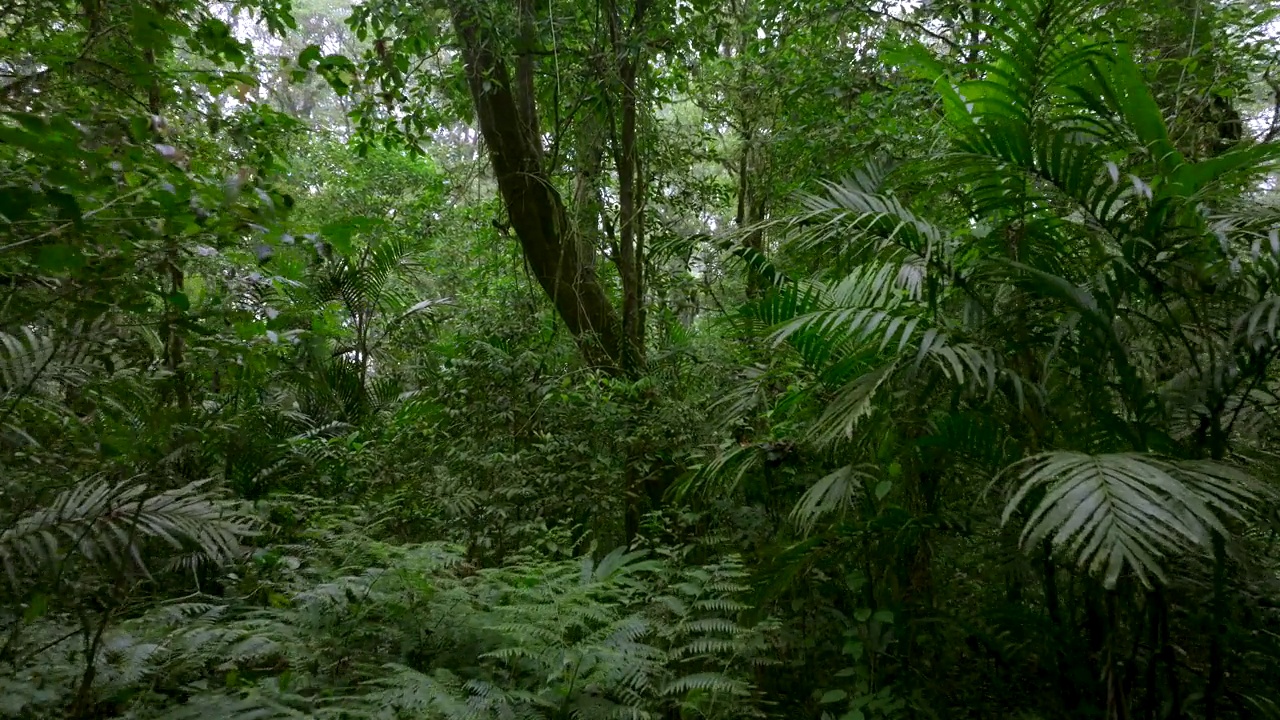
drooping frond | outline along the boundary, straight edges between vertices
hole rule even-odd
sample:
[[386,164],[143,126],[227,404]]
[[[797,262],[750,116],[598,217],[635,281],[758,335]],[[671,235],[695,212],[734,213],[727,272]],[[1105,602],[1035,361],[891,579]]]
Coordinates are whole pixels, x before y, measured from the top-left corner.
[[835,512],[843,512],[853,507],[860,499],[864,492],[865,485],[872,477],[867,468],[861,468],[850,465],[846,465],[826,475],[807,490],[792,511],[791,516],[805,532],[809,532],[822,517]]
[[49,506],[19,517],[0,537],[0,559],[14,584],[20,576],[52,568],[75,553],[88,562],[132,564],[145,571],[139,543],[144,539],[157,539],[175,548],[194,546],[215,562],[230,560],[239,553],[239,539],[252,531],[251,526],[228,505],[212,496],[205,488],[207,481],[198,481],[173,490],[149,495],[147,485],[137,482],[111,483],[90,478],[61,493]]
[[99,365],[91,353],[94,344],[93,332],[96,328],[80,325],[59,333],[51,332],[41,333],[30,327],[23,327],[18,334],[0,333],[0,392],[9,395],[25,393],[40,379],[64,377],[66,373],[79,369],[95,368]]
[[895,361],[858,375],[836,388],[820,417],[813,424],[810,433],[818,444],[824,445],[852,438],[856,425],[875,410],[877,393],[893,374],[898,365]]
[[1276,344],[1280,339],[1277,333],[1280,329],[1280,295],[1272,295],[1262,299],[1246,310],[1235,322],[1233,330],[1236,342],[1256,351]]
[[734,442],[728,442],[718,449],[714,457],[691,473],[675,487],[675,497],[684,498],[700,493],[731,493],[737,490],[744,479],[752,471],[759,468],[763,464],[762,455],[754,445]]
[[1189,549],[1204,550],[1214,534],[1226,534],[1220,515],[1239,517],[1247,504],[1258,497],[1254,484],[1241,471],[1216,462],[1174,462],[1150,455],[1133,453],[1097,455],[1062,451],[1039,454],[1016,464],[1004,472],[1018,475],[1021,482],[1005,507],[1002,519],[1007,523],[1032,495],[1042,493],[1027,518],[1020,538],[1024,546],[1035,547],[1045,540],[1081,567],[1103,576],[1104,582],[1111,588],[1125,570],[1132,570],[1144,585],[1165,577],[1162,562],[1166,556]]
[[912,212],[896,197],[868,189],[866,182],[848,178],[840,183],[824,183],[826,195],[809,194],[802,197],[807,211],[792,220],[799,230],[791,241],[799,248],[824,247],[837,249],[842,255],[847,247],[848,260],[855,261],[879,256],[885,260],[903,262],[913,258],[922,261],[924,270],[937,253],[945,251],[946,232]]

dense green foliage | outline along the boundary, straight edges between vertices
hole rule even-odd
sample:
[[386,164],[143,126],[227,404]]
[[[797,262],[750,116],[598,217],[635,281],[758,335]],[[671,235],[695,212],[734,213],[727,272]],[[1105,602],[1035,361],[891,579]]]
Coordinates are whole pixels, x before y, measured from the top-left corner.
[[298,0],[22,0],[0,8],[0,710],[2,718],[494,718],[1107,718],[1280,718],[1280,461],[1280,40],[1280,9],[1254,0],[946,0],[909,4],[835,0]]

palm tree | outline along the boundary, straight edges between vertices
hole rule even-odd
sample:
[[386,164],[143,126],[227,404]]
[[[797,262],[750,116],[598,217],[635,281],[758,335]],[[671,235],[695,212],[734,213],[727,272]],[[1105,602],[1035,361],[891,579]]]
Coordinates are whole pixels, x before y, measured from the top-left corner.
[[[774,286],[770,293],[743,306],[740,323],[797,352],[811,378],[774,408],[790,407],[810,451],[825,456],[837,469],[810,486],[792,514],[806,532],[879,499],[898,483],[918,513],[936,513],[949,478],[951,501],[974,496],[969,479],[982,472],[1008,490],[1002,520],[1021,522],[1020,546],[1041,559],[1048,615],[1056,625],[1069,622],[1058,604],[1058,561],[1098,580],[1103,595],[1129,588],[1133,615],[1160,639],[1140,658],[1149,671],[1147,706],[1158,696],[1157,666],[1174,676],[1186,664],[1205,674],[1204,716],[1221,717],[1225,700],[1223,646],[1232,558],[1273,493],[1256,479],[1277,468],[1267,451],[1279,396],[1274,374],[1280,301],[1274,289],[1280,268],[1279,212],[1254,201],[1254,188],[1280,150],[1273,144],[1243,144],[1197,163],[1180,155],[1139,68],[1100,2],[1017,0],[984,7],[985,23],[974,31],[991,40],[978,62],[951,72],[922,48],[898,58],[936,86],[950,142],[942,155],[895,168],[880,162],[808,199],[776,261],[743,246],[733,251]],[[1188,660],[1174,658],[1167,632],[1170,572],[1195,573],[1197,556],[1208,569],[1213,620],[1207,648],[1194,648]],[[1128,714],[1133,680],[1120,677],[1121,651],[1109,645],[1103,675],[1109,712]],[[928,577],[929,535],[924,531],[903,549],[909,578]],[[883,450],[888,435],[907,438],[911,453],[889,474]],[[759,452],[744,445],[710,465],[713,470],[759,462]],[[815,274],[784,273],[782,260],[822,257]],[[1176,716],[1186,701],[1173,681],[1160,681]],[[928,595],[927,588],[912,579],[908,595]]]

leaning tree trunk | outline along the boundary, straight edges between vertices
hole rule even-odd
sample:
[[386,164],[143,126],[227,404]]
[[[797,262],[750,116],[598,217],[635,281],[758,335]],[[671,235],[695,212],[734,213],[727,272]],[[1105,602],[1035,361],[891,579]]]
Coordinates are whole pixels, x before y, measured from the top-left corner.
[[511,74],[497,46],[498,41],[491,29],[485,27],[476,12],[477,0],[452,0],[450,7],[454,27],[462,46],[467,80],[476,111],[477,123],[488,150],[499,190],[529,266],[579,344],[588,362],[616,370],[621,367],[624,349],[619,319],[591,264],[587,264],[561,198],[542,165],[541,145],[534,110],[531,66],[520,68],[520,100],[513,90]]

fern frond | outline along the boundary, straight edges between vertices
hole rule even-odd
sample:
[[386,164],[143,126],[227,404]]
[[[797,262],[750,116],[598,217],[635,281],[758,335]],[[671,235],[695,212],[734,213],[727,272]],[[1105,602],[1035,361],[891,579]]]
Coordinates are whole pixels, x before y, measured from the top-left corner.
[[212,718],[231,720],[300,720],[314,716],[310,713],[298,710],[263,692],[253,691],[244,694],[227,691],[221,692],[197,694],[184,703],[161,714],[159,720],[205,720]]
[[720,673],[710,672],[702,672],[679,677],[666,684],[661,692],[665,695],[676,695],[693,691],[729,694],[743,696],[749,694],[749,689],[745,683],[730,678]]

